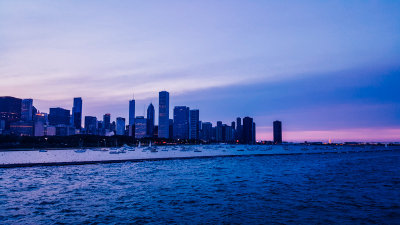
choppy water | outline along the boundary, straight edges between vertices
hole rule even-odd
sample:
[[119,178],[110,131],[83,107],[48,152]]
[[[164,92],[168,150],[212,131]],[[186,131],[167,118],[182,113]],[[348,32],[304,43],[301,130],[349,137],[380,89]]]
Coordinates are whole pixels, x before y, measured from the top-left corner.
[[58,223],[77,224],[108,223],[205,224],[254,224],[277,223],[310,224],[342,223],[347,224],[361,223],[400,224],[400,151],[391,152],[373,152],[341,154],[289,155],[225,157],[219,158],[202,158],[71,166],[50,166],[0,169],[0,224],[53,224]]

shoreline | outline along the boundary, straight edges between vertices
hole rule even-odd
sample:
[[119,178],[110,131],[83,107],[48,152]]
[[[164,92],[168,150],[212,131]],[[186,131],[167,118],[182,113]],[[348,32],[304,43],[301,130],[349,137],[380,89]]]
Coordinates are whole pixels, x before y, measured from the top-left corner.
[[102,164],[120,163],[131,162],[157,161],[182,159],[184,160],[197,158],[201,159],[208,158],[231,157],[243,157],[266,156],[283,156],[294,155],[292,156],[301,155],[313,155],[334,154],[367,153],[380,152],[399,151],[400,149],[379,149],[360,151],[337,151],[315,152],[302,152],[280,153],[263,153],[241,154],[215,155],[193,156],[168,157],[150,158],[123,159],[98,160],[90,161],[81,161],[59,162],[51,162],[29,163],[1,164],[0,163],[0,168],[12,168],[49,166],[58,166],[79,165]]

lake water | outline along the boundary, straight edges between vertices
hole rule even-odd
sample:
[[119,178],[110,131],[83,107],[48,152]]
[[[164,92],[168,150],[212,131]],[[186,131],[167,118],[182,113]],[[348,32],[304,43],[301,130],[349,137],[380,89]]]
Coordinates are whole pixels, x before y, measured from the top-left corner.
[[99,223],[112,224],[126,223],[181,224],[262,224],[268,223],[301,224],[360,224],[400,224],[400,151],[377,151],[335,154],[254,155],[250,156],[181,159],[103,164],[9,168],[0,168],[0,224],[95,224]]

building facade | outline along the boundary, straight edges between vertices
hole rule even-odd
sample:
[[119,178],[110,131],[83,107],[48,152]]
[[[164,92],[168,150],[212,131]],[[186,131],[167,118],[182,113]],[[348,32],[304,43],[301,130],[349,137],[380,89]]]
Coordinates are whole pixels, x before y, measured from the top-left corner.
[[128,125],[132,125],[131,126],[135,124],[135,100],[133,99],[129,101],[129,121]]
[[169,93],[165,91],[161,91],[160,93],[159,91],[159,117],[158,136],[160,138],[169,138]]
[[174,109],[173,128],[173,137],[176,139],[188,139],[189,137],[189,108],[185,106],[175,106]]
[[147,109],[147,136],[149,137],[153,137],[154,135],[154,131],[155,115],[155,111],[154,107],[152,103],[151,102]]
[[198,140],[199,138],[200,131],[199,128],[199,110],[197,109],[193,110],[190,110],[189,113],[189,118],[190,116],[189,123],[189,139],[194,140]]
[[125,118],[119,117],[117,117],[116,120],[116,135],[125,135]]
[[81,129],[82,127],[82,98],[78,97],[77,97],[73,99],[72,117],[72,125],[77,129]]
[[51,125],[57,126],[58,125],[70,125],[70,110],[64,109],[59,107],[57,108],[50,108],[48,118],[50,126]]
[[277,144],[281,144],[282,142],[282,125],[281,121],[274,121],[273,124],[273,133],[274,143]]

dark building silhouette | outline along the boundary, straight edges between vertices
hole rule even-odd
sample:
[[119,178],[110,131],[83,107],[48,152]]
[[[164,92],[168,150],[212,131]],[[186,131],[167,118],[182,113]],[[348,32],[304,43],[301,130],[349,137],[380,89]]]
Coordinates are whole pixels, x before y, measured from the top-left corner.
[[33,119],[33,99],[23,99],[21,105],[21,120],[26,122],[34,120]]
[[159,117],[158,136],[160,138],[168,138],[170,137],[169,132],[169,93],[166,91],[163,91],[159,92]]
[[195,109],[197,110],[190,110],[189,113],[189,139],[196,140],[200,139],[199,138],[199,134],[200,132],[199,129],[199,110]]
[[236,122],[236,139],[238,142],[242,142],[243,137],[242,134],[242,127],[241,118],[239,117],[237,117]]
[[117,117],[116,120],[116,125],[115,129],[116,133],[114,134],[119,135],[125,135],[125,118],[119,117]]
[[246,118],[243,118],[243,130],[242,128],[243,142],[245,144],[252,144],[256,143],[254,141],[255,137],[254,132],[255,129],[254,128],[253,118],[248,117],[244,117]]
[[129,125],[133,126],[135,123],[135,100],[133,99],[129,101],[129,121],[128,125]]
[[203,122],[202,124],[201,135],[201,139],[205,141],[211,141],[212,139],[212,123],[208,122]]
[[281,121],[274,121],[273,124],[273,131],[274,143],[277,144],[281,144],[282,142],[282,125]]
[[175,106],[174,109],[173,129],[173,137],[177,139],[188,139],[189,137],[189,107],[183,106]]
[[56,108],[50,108],[48,118],[50,126],[51,125],[55,125],[53,126],[60,125],[70,125],[70,110],[65,109],[58,107]]
[[73,126],[77,129],[81,129],[82,127],[82,98],[78,97],[76,99],[75,97],[73,101],[72,116],[72,120]]
[[21,118],[21,113],[22,101],[21,99],[8,96],[3,96],[5,97],[0,97],[0,121],[4,121],[5,130],[6,129],[8,129],[11,122],[16,122],[20,120]]
[[85,116],[85,126],[86,134],[96,135],[97,134],[98,126],[97,118],[92,116]]
[[169,137],[172,138],[173,136],[173,123],[174,123],[173,119],[169,119]]
[[144,116],[137,116],[135,119],[135,138],[143,138],[148,136],[148,132],[147,127],[148,123],[148,119],[144,118]]
[[34,134],[34,122],[32,121],[17,121],[19,122],[14,122],[10,123],[10,133],[15,135],[22,136],[33,136]]
[[108,113],[103,116],[104,129],[109,130],[110,132],[111,128],[111,121],[110,123],[111,119],[111,115]]
[[149,137],[153,137],[154,135],[154,131],[155,115],[155,111],[154,107],[152,103],[151,102],[147,109],[147,136]]

